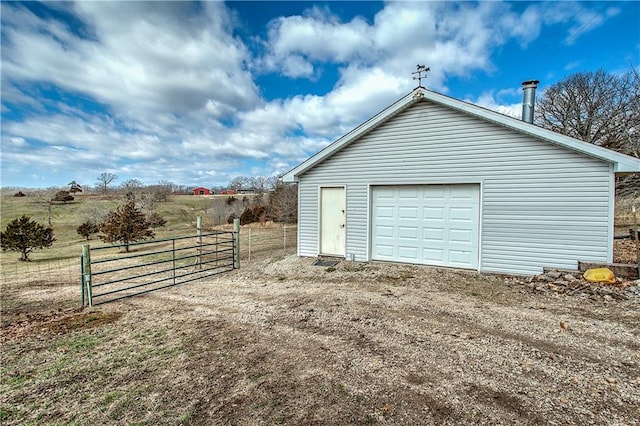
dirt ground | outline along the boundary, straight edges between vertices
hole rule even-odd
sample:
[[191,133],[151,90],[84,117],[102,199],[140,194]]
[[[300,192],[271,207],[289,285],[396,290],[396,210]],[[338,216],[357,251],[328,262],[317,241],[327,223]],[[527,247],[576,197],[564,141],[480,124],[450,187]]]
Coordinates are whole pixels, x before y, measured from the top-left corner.
[[0,418],[4,424],[92,424],[303,425],[389,424],[415,425],[470,424],[640,425],[640,297],[610,300],[550,293],[537,294],[507,277],[408,265],[340,263],[334,268],[311,265],[314,259],[282,256],[243,264],[241,269],[213,278],[85,310],[75,309],[79,291],[76,284],[63,283],[24,287],[16,285],[3,288]]

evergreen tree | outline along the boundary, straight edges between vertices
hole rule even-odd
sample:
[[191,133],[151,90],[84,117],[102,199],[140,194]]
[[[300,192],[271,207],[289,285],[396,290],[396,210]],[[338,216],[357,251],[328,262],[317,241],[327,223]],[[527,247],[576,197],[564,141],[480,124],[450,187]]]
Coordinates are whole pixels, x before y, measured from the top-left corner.
[[86,221],[77,228],[77,233],[82,236],[89,240],[89,239],[91,235],[99,232],[99,229],[97,225],[93,222],[89,220]]
[[154,228],[163,227],[166,225],[167,221],[159,214],[155,212],[148,215],[148,216],[147,220],[149,224],[150,227]]
[[24,215],[19,218],[13,220],[9,222],[4,232],[0,232],[0,244],[3,250],[17,251],[21,252],[20,261],[29,261],[29,253],[37,248],[41,249],[51,247],[55,240],[52,228],[43,226]]
[[131,201],[111,212],[110,212],[107,218],[99,227],[100,231],[105,234],[100,237],[103,241],[111,243],[121,242],[125,247],[125,251],[129,253],[129,244],[136,241],[143,240],[147,238],[153,238],[155,235],[154,231],[150,229],[150,224],[147,220],[143,212],[136,208],[135,202]]

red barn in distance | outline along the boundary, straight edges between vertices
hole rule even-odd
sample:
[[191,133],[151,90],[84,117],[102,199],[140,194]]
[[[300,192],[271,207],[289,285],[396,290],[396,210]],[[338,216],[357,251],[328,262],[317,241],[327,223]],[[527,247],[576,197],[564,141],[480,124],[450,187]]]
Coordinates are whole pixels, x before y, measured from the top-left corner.
[[193,189],[193,195],[211,195],[211,190],[207,188],[202,187],[198,187],[198,188]]

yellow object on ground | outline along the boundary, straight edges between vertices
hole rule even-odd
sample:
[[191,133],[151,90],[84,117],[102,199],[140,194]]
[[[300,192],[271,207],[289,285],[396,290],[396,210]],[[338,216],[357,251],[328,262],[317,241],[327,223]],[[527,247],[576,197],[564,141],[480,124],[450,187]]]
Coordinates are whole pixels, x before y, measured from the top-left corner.
[[584,272],[583,276],[587,281],[592,282],[599,282],[609,284],[615,284],[615,277],[614,272],[607,268],[595,268],[593,269],[589,269]]

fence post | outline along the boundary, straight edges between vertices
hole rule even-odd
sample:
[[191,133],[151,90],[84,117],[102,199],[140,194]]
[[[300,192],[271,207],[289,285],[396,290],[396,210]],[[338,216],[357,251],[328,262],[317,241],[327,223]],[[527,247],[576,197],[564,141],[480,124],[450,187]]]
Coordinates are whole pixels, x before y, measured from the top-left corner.
[[197,265],[200,267],[197,269],[202,269],[202,262],[201,258],[202,250],[202,218],[201,216],[197,216],[197,242],[198,246],[197,251]]
[[92,307],[92,286],[91,267],[90,250],[90,246],[91,245],[87,244],[83,246],[82,250],[82,254],[83,266],[82,264],[83,281],[87,291],[87,299],[89,307]]
[[240,219],[235,218],[233,222],[234,249],[234,269],[240,269]]
[[283,226],[283,251],[287,252],[286,251],[286,223],[284,223]]
[[81,255],[80,258],[80,279],[81,299],[81,307],[84,307],[85,303],[85,293],[84,272],[84,264],[83,255]]

